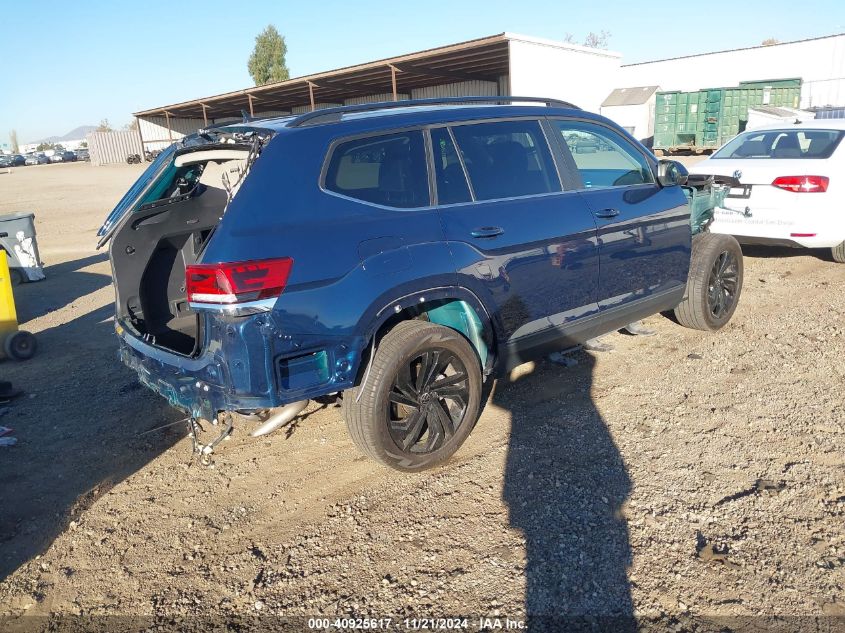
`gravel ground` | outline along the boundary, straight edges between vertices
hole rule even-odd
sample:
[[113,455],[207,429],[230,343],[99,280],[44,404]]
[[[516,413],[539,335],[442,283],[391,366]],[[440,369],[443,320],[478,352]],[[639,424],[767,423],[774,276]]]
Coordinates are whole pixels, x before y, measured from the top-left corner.
[[[7,628],[47,626],[45,618],[73,614],[92,627],[100,614],[164,618],[240,618],[253,625],[274,616],[353,615],[408,617],[472,616],[469,627],[479,628],[478,616],[639,616],[668,629],[718,628],[730,617],[757,624],[776,614],[798,628],[845,625],[845,410],[842,397],[845,339],[845,267],[816,252],[746,248],[746,285],[735,319],[717,335],[689,331],[658,315],[647,320],[656,337],[609,336],[614,353],[578,354],[575,368],[526,364],[497,386],[473,434],[450,464],[417,476],[384,470],[356,454],[335,404],[314,404],[291,427],[254,440],[242,428],[220,450],[211,469],[194,462],[181,424],[152,430],[181,418],[116,362],[108,261],[93,251],[94,233],[106,212],[140,171],[136,165],[101,168],[73,164],[23,168],[0,176],[0,213],[34,209],[48,281],[19,288],[17,297],[22,326],[37,334],[41,348],[33,361],[0,364],[0,373],[28,392],[0,414],[0,424],[15,427],[19,445],[0,451],[0,613]],[[553,621],[539,621],[534,630],[551,630]]]

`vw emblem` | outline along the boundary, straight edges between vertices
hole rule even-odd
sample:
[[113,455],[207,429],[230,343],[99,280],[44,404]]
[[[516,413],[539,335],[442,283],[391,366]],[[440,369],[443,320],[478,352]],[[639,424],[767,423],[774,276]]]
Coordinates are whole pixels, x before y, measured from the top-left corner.
[[740,170],[735,170],[733,174],[733,177],[738,180],[740,180],[742,177],[742,171]]

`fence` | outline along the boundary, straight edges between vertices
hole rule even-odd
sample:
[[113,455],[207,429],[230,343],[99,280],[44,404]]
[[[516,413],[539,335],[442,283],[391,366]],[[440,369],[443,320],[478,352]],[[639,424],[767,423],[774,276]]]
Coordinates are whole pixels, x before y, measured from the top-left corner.
[[143,157],[143,149],[139,132],[135,130],[128,131],[92,132],[86,136],[92,165],[101,165],[126,162],[127,157],[131,154],[137,154]]

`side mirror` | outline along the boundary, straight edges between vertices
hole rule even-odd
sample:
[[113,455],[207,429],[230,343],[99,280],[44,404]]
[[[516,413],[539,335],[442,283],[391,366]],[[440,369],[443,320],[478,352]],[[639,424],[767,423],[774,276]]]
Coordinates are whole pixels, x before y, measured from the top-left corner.
[[674,160],[660,160],[658,163],[658,171],[657,180],[661,186],[666,187],[680,185],[686,185],[689,173],[684,165]]

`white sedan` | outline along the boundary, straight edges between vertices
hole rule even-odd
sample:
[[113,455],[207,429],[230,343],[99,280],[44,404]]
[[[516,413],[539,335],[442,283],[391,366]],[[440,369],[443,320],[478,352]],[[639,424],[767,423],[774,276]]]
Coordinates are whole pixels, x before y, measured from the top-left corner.
[[712,175],[732,185],[723,207],[715,209],[715,218],[709,229],[713,232],[734,235],[741,243],[783,245],[831,249],[835,262],[845,262],[845,120],[830,119],[761,128],[739,134],[709,157],[690,168],[690,174]]

